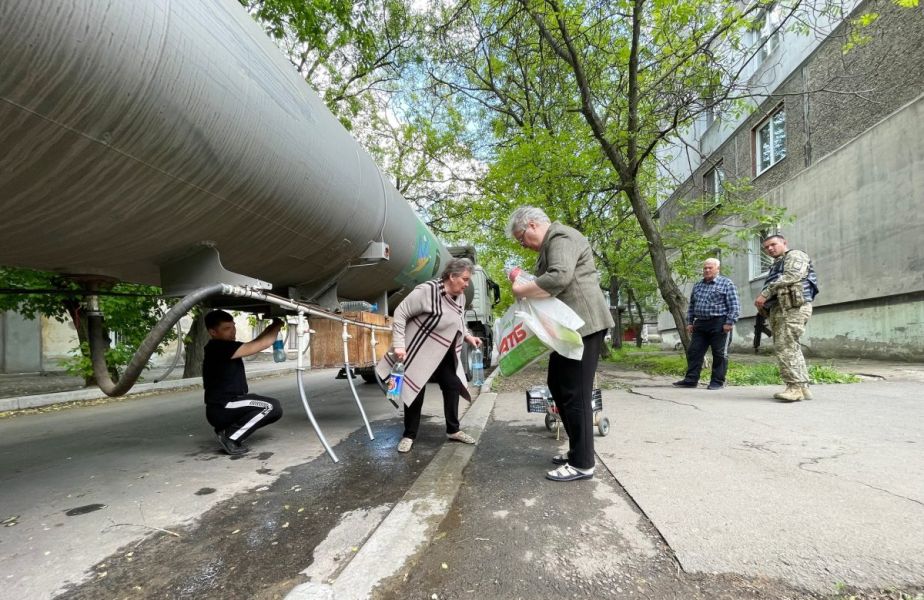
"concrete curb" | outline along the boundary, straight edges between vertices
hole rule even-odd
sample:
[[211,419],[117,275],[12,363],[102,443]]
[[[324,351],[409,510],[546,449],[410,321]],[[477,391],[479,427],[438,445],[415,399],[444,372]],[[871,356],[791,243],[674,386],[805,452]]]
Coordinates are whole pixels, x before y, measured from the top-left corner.
[[369,598],[373,590],[380,582],[396,573],[431,540],[453,503],[462,483],[462,474],[472,457],[493,410],[497,394],[489,392],[493,378],[493,373],[482,387],[482,391],[461,420],[462,427],[476,439],[476,445],[447,443],[443,446],[400,501],[393,508],[332,581],[318,582],[311,581],[298,585],[288,593],[285,600],[363,600]]
[[[82,401],[104,399],[109,397],[98,388],[93,388],[6,398],[0,399],[0,412],[13,411],[76,401]],[[182,379],[174,379],[151,383],[143,383],[134,385],[129,392],[120,398],[126,398],[138,395],[174,390],[182,388],[201,388],[202,381],[200,377]],[[295,367],[286,369],[256,371],[248,376],[249,382],[266,377],[294,373]]]

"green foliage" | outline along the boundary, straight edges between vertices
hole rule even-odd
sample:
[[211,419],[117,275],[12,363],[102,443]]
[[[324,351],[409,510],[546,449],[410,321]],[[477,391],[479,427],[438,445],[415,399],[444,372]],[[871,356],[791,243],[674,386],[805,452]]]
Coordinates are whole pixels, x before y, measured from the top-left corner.
[[380,91],[399,79],[401,65],[416,63],[413,41],[418,24],[406,0],[239,0],[283,50],[297,70],[318,93],[330,109],[347,129],[353,129],[358,117],[378,106],[372,90]]
[[[70,373],[87,377],[93,375],[88,346],[83,338],[81,301],[84,297],[75,283],[57,274],[25,269],[1,267],[0,272],[0,287],[27,290],[56,290],[56,293],[22,294],[0,294],[0,310],[15,310],[30,319],[45,316],[62,322],[75,318],[78,335],[82,339],[74,349],[73,357],[66,361],[65,367]],[[159,320],[164,310],[172,301],[164,301],[158,296],[160,288],[136,284],[118,283],[106,291],[116,295],[100,295],[100,306],[108,331],[115,336],[115,345],[107,353],[107,361],[110,367],[116,371],[127,364],[146,336]],[[176,338],[175,332],[171,331],[164,341],[169,342]],[[156,354],[162,353],[162,349],[158,347]]]
[[863,590],[859,590],[840,581],[834,583],[834,593],[833,600],[924,600],[924,592],[907,591],[894,587],[890,587],[876,591]]
[[[641,349],[624,345],[622,349],[612,351],[609,361],[651,374],[683,378],[687,369],[685,355],[675,352],[660,351],[649,346]],[[730,360],[726,381],[731,385],[773,385],[782,382],[777,364],[767,362],[751,362],[743,363]],[[809,375],[812,383],[826,384],[843,383],[854,383],[860,381],[856,376],[839,371],[832,365],[811,364],[809,368]],[[708,381],[710,375],[707,368],[701,374],[701,380]]]
[[[17,311],[30,320],[42,315],[64,323],[69,317],[67,302],[78,303],[80,295],[54,294],[37,294],[5,293],[0,295],[0,311]],[[79,287],[73,282],[54,273],[9,267],[0,267],[0,287],[5,288],[27,290],[42,290],[79,291]]]

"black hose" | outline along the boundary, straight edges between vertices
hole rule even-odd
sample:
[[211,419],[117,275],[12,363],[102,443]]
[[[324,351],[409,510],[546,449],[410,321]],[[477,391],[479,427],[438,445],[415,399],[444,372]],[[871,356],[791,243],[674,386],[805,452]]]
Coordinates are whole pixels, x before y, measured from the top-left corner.
[[108,370],[105,355],[109,343],[104,334],[103,318],[97,309],[89,311],[87,321],[88,335],[93,371],[100,389],[107,395],[113,397],[123,395],[132,387],[147,365],[150,358],[173,326],[194,306],[207,297],[221,293],[226,287],[222,284],[215,284],[198,290],[186,296],[170,309],[146,337],[137,350],[117,383],[113,382]]

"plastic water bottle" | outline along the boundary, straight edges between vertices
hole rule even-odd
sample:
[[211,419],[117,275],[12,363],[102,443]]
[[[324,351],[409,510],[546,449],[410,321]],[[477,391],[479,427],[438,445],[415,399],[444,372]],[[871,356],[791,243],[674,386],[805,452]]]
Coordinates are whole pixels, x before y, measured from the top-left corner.
[[344,301],[340,303],[341,312],[375,312],[377,309],[377,303],[370,303],[366,301]]
[[393,367],[391,371],[387,386],[386,398],[392,403],[395,408],[400,408],[402,404],[400,399],[404,376],[404,366],[402,362],[398,362]]
[[278,339],[273,342],[273,357],[274,361],[278,363],[285,362],[287,358],[283,339]]
[[471,362],[472,384],[475,385],[480,386],[484,384],[484,374],[483,353],[480,348],[475,348],[471,353]]

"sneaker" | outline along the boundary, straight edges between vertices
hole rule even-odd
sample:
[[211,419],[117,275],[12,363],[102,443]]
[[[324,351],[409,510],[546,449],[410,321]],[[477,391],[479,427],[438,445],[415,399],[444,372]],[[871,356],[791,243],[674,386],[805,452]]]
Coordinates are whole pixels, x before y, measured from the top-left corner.
[[563,482],[584,479],[590,479],[593,475],[594,469],[578,469],[568,464],[565,464],[552,471],[547,473],[546,478],[550,480]]
[[403,437],[399,442],[396,450],[400,453],[406,453],[410,451],[414,443],[414,439],[406,437]]
[[552,463],[558,465],[563,465],[567,464],[569,459],[567,454],[559,454],[552,457]]
[[249,449],[238,441],[230,439],[226,430],[216,433],[217,440],[224,451],[229,455],[239,455],[247,453]]
[[721,389],[725,387],[724,384],[712,383],[711,383],[707,386],[707,390],[717,390]]
[[676,387],[693,388],[697,387],[698,382],[693,382],[685,380],[681,380],[671,384]]
[[446,434],[449,440],[455,441],[467,444],[475,444],[476,440],[471,436],[463,431],[459,431],[451,434]]

